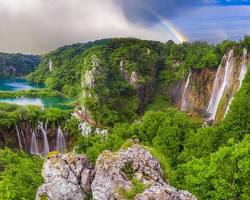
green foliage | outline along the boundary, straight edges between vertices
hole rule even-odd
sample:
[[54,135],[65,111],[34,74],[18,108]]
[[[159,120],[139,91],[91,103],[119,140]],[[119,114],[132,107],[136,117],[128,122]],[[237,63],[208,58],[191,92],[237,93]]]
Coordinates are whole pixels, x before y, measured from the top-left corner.
[[227,146],[221,147],[215,152],[206,157],[198,159],[193,159],[185,164],[179,165],[177,171],[176,170],[177,177],[176,181],[181,184],[178,185],[194,193],[198,198],[203,199],[219,199],[217,200],[226,199],[248,199],[250,194],[249,190],[250,184],[250,159],[249,161],[250,153],[249,151],[250,147],[250,135],[246,135],[243,140],[237,143],[232,139],[229,142]]
[[19,54],[13,54],[1,53],[0,51],[0,77],[3,78],[11,77],[16,76],[22,76],[27,74],[36,69],[40,61],[40,56],[27,55]]
[[161,71],[160,75],[160,79],[166,83],[167,85],[171,85],[177,81],[182,80],[186,73],[191,69],[214,68],[218,66],[223,55],[219,53],[216,46],[211,45],[205,42],[195,42],[193,43],[182,43],[184,44],[167,43],[167,52],[165,60],[165,68]]
[[138,180],[134,178],[131,182],[132,182],[132,188],[128,191],[127,192],[124,188],[120,188],[119,187],[118,192],[124,199],[129,200],[133,200],[137,194],[139,194],[143,192],[147,187],[147,186],[143,184]]
[[53,108],[44,110],[39,107],[35,106],[19,106],[14,104],[0,103],[0,114],[1,118],[0,123],[0,129],[4,129],[12,127],[16,124],[17,124],[21,122],[26,122],[28,121],[34,124],[36,124],[38,120],[43,121],[47,121],[54,126],[56,123],[65,122],[67,118],[68,119],[70,115],[70,111],[57,109]]
[[43,160],[36,156],[32,157],[23,152],[14,152],[8,149],[3,149],[5,150],[0,150],[0,200],[26,200],[35,199],[36,191],[38,187],[42,182],[42,178],[40,174],[42,168]]
[[57,97],[57,96],[61,97],[65,97],[65,95],[57,91],[52,90],[45,88],[41,89],[34,89],[28,90],[10,91],[0,91],[0,98],[4,98],[21,97]]

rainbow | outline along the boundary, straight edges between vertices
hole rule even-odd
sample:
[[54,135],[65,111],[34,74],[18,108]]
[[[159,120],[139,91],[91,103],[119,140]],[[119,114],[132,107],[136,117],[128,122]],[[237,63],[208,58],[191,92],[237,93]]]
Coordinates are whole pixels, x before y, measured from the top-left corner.
[[153,15],[159,20],[161,25],[165,28],[170,31],[171,35],[173,35],[173,36],[178,42],[182,43],[187,41],[188,39],[168,20],[167,20],[159,15],[154,11],[151,9],[147,8],[146,10],[150,12]]
[[170,32],[175,38],[177,40],[181,43],[182,43],[187,41],[187,39],[174,25],[168,21],[164,19],[161,19],[161,24],[169,30]]

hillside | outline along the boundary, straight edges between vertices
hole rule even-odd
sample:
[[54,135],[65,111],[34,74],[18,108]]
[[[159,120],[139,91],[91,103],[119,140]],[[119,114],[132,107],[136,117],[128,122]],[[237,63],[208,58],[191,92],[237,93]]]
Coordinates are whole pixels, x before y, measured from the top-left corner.
[[[187,199],[248,199],[250,183],[249,155],[250,105],[250,78],[249,63],[250,37],[246,37],[241,42],[225,41],[217,45],[211,45],[205,42],[200,42],[177,44],[171,41],[164,43],[129,38],[111,39],[62,47],[43,56],[40,64],[36,70],[27,76],[29,81],[46,84],[49,93],[57,90],[74,98],[76,102],[74,110],[43,109],[33,106],[19,106],[0,103],[0,146],[16,150],[21,149],[28,153],[6,149],[0,151],[0,199],[35,198],[52,200],[59,199],[64,195],[70,200],[74,194],[80,199],[109,199],[115,196],[124,199],[151,199],[163,195],[165,200],[182,198]],[[43,182],[38,172],[42,170]],[[58,184],[63,185],[62,190],[58,190]],[[140,145],[139,151],[133,151]],[[44,167],[40,166],[44,160]],[[68,192],[69,187],[73,192]],[[11,177],[15,173],[15,178]]]
[[34,71],[39,64],[40,62],[40,56],[31,55],[17,54],[0,53],[0,77],[23,76],[24,76],[33,71]]

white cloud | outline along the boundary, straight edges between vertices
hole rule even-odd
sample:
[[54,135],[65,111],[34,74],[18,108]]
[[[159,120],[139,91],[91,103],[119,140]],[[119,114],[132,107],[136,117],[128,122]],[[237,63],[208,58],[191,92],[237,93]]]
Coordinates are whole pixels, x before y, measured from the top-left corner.
[[172,35],[167,32],[158,32],[156,28],[152,27],[145,27],[139,24],[134,24],[128,21],[120,6],[113,0],[29,0],[0,0],[0,51],[11,52],[15,52],[38,53],[45,52],[63,45],[72,43],[81,42],[103,38],[116,37],[138,37],[147,39],[162,40],[174,39]]

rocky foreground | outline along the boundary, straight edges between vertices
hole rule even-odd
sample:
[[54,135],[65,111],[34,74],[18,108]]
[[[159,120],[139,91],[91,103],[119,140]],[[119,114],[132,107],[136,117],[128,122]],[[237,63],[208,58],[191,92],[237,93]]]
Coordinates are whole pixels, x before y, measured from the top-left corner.
[[163,173],[159,163],[151,154],[138,144],[135,144],[128,148],[115,153],[108,151],[104,151],[98,158],[94,167],[85,155],[67,154],[59,154],[48,157],[43,167],[42,174],[44,178],[44,184],[40,186],[37,192],[36,200],[85,200],[89,199],[100,200],[120,200],[125,199],[148,200],[196,200],[196,197],[186,191],[179,190],[172,187],[163,180]]

